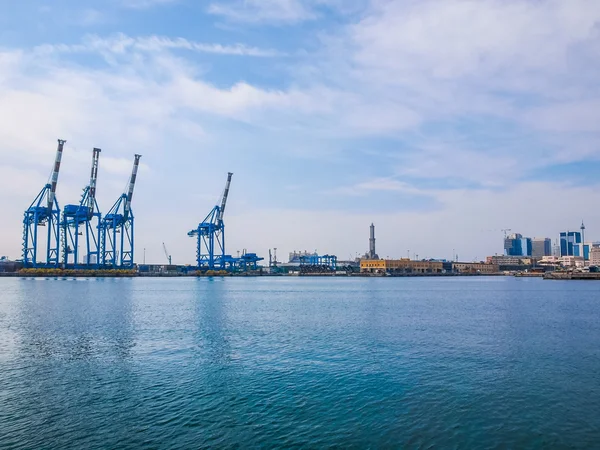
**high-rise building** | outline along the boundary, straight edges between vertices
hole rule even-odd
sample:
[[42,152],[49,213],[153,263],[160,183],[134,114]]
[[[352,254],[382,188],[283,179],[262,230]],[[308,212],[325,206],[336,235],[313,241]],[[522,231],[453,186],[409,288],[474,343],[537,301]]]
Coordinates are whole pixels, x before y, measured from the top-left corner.
[[532,238],[532,249],[531,256],[535,258],[541,258],[545,256],[551,256],[552,252],[552,246],[550,238]]
[[505,238],[504,244],[505,256],[532,256],[532,242],[531,238],[524,238],[520,233],[516,233],[510,235]]
[[565,232],[560,232],[560,257],[569,256],[583,256],[580,251],[580,244],[582,244],[581,233],[579,232],[574,232],[569,231]]

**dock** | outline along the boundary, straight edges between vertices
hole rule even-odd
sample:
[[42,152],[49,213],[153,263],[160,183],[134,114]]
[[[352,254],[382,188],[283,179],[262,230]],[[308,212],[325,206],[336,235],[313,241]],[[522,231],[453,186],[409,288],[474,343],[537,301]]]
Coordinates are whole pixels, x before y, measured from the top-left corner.
[[600,273],[596,272],[560,272],[549,272],[544,275],[544,279],[551,280],[600,280]]

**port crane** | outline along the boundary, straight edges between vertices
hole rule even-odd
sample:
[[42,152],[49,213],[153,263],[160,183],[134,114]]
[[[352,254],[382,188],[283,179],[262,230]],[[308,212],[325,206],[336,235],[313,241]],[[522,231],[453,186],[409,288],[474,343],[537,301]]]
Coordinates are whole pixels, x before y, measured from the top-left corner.
[[164,242],[162,244],[164,253],[168,261],[168,264],[171,265],[172,265],[172,258],[168,251]]
[[58,267],[60,246],[60,210],[56,195],[56,191],[65,140],[59,139],[53,168],[49,182],[41,190],[24,214],[23,225],[23,267],[39,267],[38,254],[41,250],[40,233],[39,227],[47,227],[45,267]]
[[135,153],[132,172],[129,181],[127,191],[120,196],[112,207],[102,220],[101,231],[101,264],[106,267],[128,269],[134,268],[134,216],[131,208],[131,204],[136,181],[139,162],[141,155]]
[[[101,149],[93,147],[91,171],[89,184],[85,187],[79,204],[66,205],[63,211],[62,226],[63,264],[65,268],[73,264],[73,268],[82,268],[81,264],[88,268],[97,267],[100,262],[100,249],[101,215],[96,199],[96,190],[99,158]],[[83,239],[86,252],[84,261],[82,263],[79,252],[80,235]]]
[[197,238],[197,244],[196,253],[198,269],[203,270],[225,269],[228,261],[231,257],[226,258],[225,251],[225,238],[223,218],[229,192],[231,180],[233,173],[229,172],[220,204],[216,205],[198,226],[197,228],[188,232],[188,236]]

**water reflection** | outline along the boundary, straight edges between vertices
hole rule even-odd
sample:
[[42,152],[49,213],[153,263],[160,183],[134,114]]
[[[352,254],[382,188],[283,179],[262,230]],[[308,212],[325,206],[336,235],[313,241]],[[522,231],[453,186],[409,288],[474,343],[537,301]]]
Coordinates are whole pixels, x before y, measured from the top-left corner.
[[[131,357],[131,351],[135,344],[132,326],[132,304],[131,299],[132,281],[123,279],[20,279],[19,284],[18,306],[20,356],[27,358],[51,358],[71,360],[104,359],[126,359]],[[100,291],[104,294],[98,297]]]
[[196,345],[205,353],[204,357],[210,364],[227,365],[232,361],[232,354],[230,340],[230,329],[227,314],[227,301],[225,297],[226,288],[224,280],[219,278],[210,278],[208,279],[197,279],[198,287],[195,300],[195,319],[197,328],[195,333]]

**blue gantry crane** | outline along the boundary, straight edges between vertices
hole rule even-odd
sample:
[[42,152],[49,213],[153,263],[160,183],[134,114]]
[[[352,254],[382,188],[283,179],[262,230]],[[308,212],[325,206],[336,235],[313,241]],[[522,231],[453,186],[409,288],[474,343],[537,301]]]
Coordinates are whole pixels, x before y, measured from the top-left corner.
[[225,253],[225,238],[223,217],[229,192],[231,180],[233,173],[229,172],[227,178],[225,189],[223,193],[220,205],[216,205],[195,230],[188,232],[188,236],[193,237],[197,237],[197,249],[196,253],[198,268],[200,270],[212,270],[219,269],[224,270],[228,262]]
[[[62,225],[63,263],[64,267],[85,268],[97,268],[100,262],[100,248],[101,214],[96,199],[96,189],[99,157],[101,150],[94,147],[92,155],[92,165],[89,185],[84,188],[81,200],[79,204],[66,205],[63,210]],[[79,254],[80,235],[86,252],[83,262]]]
[[24,214],[23,247],[23,267],[39,267],[38,254],[42,247],[40,240],[40,227],[46,227],[47,231],[46,246],[46,256],[44,266],[53,267],[58,267],[59,261],[60,239],[60,210],[56,195],[56,189],[64,145],[67,141],[59,139],[54,165],[49,184],[45,185]]
[[131,176],[129,180],[127,192],[123,193],[108,212],[102,219],[101,224],[101,264],[106,267],[112,268],[131,269],[134,265],[134,216],[131,208],[131,204],[141,155],[137,154],[134,157],[134,162]]

